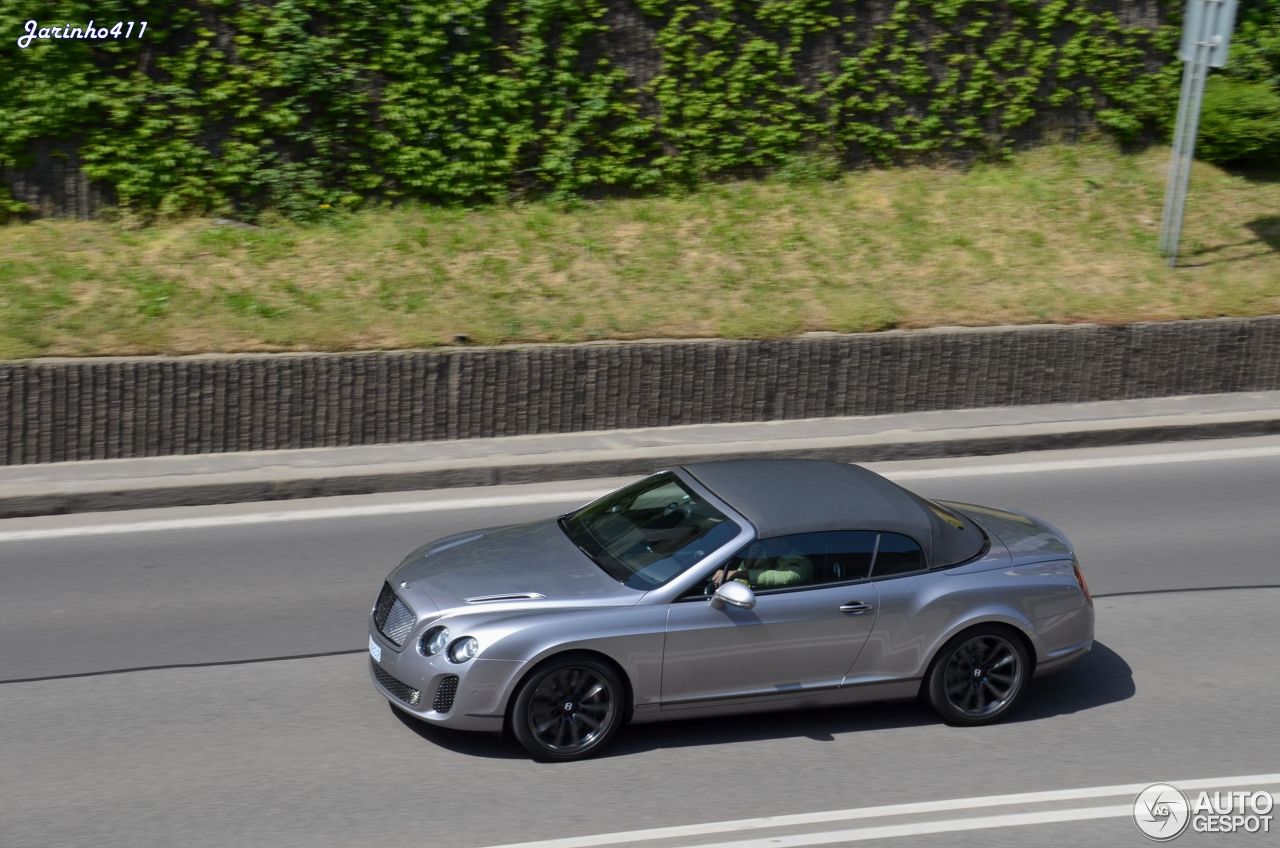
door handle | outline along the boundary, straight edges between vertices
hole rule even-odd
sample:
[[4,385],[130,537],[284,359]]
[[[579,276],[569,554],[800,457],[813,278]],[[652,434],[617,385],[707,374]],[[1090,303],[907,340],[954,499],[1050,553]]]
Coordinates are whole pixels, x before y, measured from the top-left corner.
[[872,605],[858,601],[853,601],[842,605],[839,608],[840,612],[847,614],[858,615],[866,612],[872,610]]

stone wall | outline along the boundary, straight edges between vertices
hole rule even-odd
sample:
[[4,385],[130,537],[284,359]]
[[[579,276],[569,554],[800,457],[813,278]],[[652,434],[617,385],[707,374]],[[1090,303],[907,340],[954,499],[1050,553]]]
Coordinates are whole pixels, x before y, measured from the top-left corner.
[[370,353],[42,361],[0,364],[0,464],[370,444],[687,424],[878,414],[998,405],[1075,402],[1219,392],[1280,390],[1280,316],[1099,327],[1092,325],[818,335],[779,341],[673,341]]

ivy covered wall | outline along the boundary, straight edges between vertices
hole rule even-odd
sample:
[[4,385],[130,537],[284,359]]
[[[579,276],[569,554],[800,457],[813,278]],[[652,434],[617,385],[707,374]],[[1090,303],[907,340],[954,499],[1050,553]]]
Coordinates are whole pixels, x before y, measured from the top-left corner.
[[[146,10],[118,0],[40,4],[0,0],[0,214],[25,206],[36,214],[87,214],[105,202],[158,214],[208,213],[250,217],[268,208],[303,219],[317,209],[399,199],[468,203],[532,195],[586,195],[667,189],[784,167],[832,167],[908,160],[996,155],[1047,134],[1096,126],[1128,138],[1141,137],[1171,120],[1179,69],[1171,60],[1182,3],[1165,0],[382,0],[177,1]],[[148,19],[142,38],[16,42],[36,9],[40,27]]]

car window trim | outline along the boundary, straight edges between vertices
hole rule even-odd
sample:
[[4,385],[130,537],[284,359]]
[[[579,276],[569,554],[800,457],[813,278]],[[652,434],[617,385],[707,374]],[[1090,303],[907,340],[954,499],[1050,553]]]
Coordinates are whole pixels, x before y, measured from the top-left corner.
[[902,572],[878,577],[872,577],[869,582],[880,582],[892,580],[905,577],[917,576],[928,573],[932,570],[927,568],[923,568],[906,572]]
[[865,577],[845,581],[825,583],[820,583],[798,586],[781,587],[757,590],[752,590],[756,596],[764,596],[778,594],[799,592],[832,588],[837,588],[871,582],[870,578]]

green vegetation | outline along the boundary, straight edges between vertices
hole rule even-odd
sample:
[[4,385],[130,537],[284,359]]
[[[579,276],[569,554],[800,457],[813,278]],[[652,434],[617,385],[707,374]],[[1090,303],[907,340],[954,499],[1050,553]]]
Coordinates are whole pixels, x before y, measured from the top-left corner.
[[1218,163],[1272,163],[1280,161],[1280,0],[1256,0],[1242,7],[1231,47],[1228,65],[1210,78],[1206,88],[1196,152],[1199,158]]
[[0,228],[0,357],[265,350],[385,349],[450,344],[459,333],[478,343],[698,336],[777,337],[813,330],[856,331],[937,325],[1165,319],[1280,312],[1280,173],[1244,178],[1201,163],[1194,169],[1183,246],[1188,267],[1170,270],[1155,252],[1168,151],[1122,154],[1106,143],[1049,146],[1017,154],[1008,165],[980,165],[964,171],[916,166],[832,175],[821,159],[801,161],[775,179],[717,184],[684,195],[591,202],[538,202],[470,210],[407,206],[391,210],[337,211],[312,226],[279,220],[256,228],[196,220],[138,229],[110,222],[39,221]]
[[1260,163],[1280,161],[1280,90],[1268,82],[1241,80],[1216,75],[1208,80],[1200,121],[1200,128],[1196,152],[1198,158],[1217,163]]
[[[840,166],[998,157],[1059,127],[1095,124],[1131,139],[1169,122],[1179,67],[1169,62],[1178,27],[1173,20],[1153,28],[1141,16],[1177,17],[1182,0],[1162,0],[1149,11],[1103,0],[584,0],[297,0],[152,3],[145,38],[99,41],[45,40],[18,50],[13,37],[38,10],[25,0],[0,0],[4,71],[0,76],[0,167],[38,170],[66,157],[128,209],[146,216],[229,215],[250,219],[267,209],[299,221],[378,200],[473,203],[516,198],[598,196],[693,188],[711,181],[812,166],[812,156]],[[122,0],[59,2],[42,25],[134,19],[144,14]],[[0,217],[18,208],[0,192]]]

